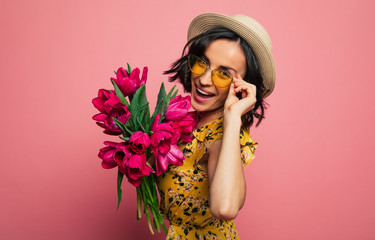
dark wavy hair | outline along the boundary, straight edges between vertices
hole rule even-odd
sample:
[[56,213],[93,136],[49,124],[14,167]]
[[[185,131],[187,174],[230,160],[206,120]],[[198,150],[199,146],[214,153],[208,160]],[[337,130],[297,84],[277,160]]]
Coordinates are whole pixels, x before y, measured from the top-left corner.
[[[236,33],[224,28],[216,28],[205,32],[191,39],[184,47],[181,58],[174,62],[169,70],[165,71],[164,74],[172,74],[169,78],[170,82],[177,80],[183,85],[185,92],[191,92],[191,73],[188,66],[187,60],[189,54],[193,54],[199,57],[203,56],[207,48],[212,41],[220,39],[227,39],[231,41],[238,42],[242,48],[246,58],[246,73],[243,79],[248,82],[256,86],[256,102],[254,108],[242,116],[242,126],[251,126],[254,122],[254,117],[258,119],[256,126],[259,125],[264,117],[264,112],[266,108],[266,104],[263,98],[263,96],[265,89],[257,60],[251,48],[246,41],[239,37]],[[241,98],[241,93],[237,93],[237,97]]]

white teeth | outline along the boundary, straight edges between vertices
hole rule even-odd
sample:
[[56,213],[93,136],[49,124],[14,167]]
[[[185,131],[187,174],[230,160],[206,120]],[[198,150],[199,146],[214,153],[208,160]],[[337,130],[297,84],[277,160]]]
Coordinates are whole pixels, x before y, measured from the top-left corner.
[[203,90],[201,90],[197,88],[197,91],[202,94],[207,96],[211,95],[207,93],[202,91]]

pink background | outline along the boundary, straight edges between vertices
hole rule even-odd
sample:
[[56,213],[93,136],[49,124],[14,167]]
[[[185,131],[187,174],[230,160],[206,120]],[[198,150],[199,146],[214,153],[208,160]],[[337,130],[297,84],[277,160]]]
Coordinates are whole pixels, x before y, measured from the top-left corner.
[[99,88],[111,88],[109,78],[114,76],[113,71],[129,62],[133,66],[150,67],[147,94],[154,107],[158,85],[167,78],[161,74],[181,53],[189,23],[198,13],[217,12],[229,15],[240,13],[252,16],[264,25],[272,38],[277,72],[276,89],[268,100],[270,104],[263,124],[252,131],[252,135],[259,143],[256,158],[246,169],[247,187],[247,200],[236,221],[241,239],[271,240],[276,239],[341,239],[375,239],[375,192],[374,133],[375,111],[373,98],[375,83],[371,73],[374,68],[374,2],[369,0],[349,1],[312,1],[290,0],[239,1],[197,0],[182,2],[172,1],[0,1],[1,50],[1,116],[0,221],[0,239],[165,239],[164,234],[151,235],[145,224],[145,216],[139,223],[135,219],[135,191],[129,183],[124,183],[124,202],[116,212],[116,170],[102,170],[97,154],[104,140],[118,140],[104,135],[91,118],[97,112],[91,103]]

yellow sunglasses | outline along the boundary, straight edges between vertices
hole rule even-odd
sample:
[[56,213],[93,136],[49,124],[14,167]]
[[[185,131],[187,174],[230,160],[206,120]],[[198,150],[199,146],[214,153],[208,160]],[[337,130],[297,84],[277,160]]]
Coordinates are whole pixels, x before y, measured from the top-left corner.
[[211,71],[211,77],[213,82],[217,87],[222,88],[226,87],[232,83],[233,77],[230,75],[228,71],[224,70],[215,69],[211,69],[205,61],[198,57],[192,54],[191,53],[188,57],[188,62],[189,68],[194,75],[199,76],[203,76],[207,71],[209,68]]

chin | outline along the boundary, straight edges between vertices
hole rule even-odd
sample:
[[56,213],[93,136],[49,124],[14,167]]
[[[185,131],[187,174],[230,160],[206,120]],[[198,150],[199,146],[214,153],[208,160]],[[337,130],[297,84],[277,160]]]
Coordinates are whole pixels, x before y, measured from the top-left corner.
[[200,102],[195,99],[194,100],[194,96],[192,93],[191,100],[191,105],[195,110],[199,112],[203,112],[212,110],[212,106],[215,102],[215,100],[214,98],[204,102]]
[[[198,112],[216,112],[221,109],[222,109],[224,105],[225,99],[223,101],[223,94],[218,94],[217,92],[214,94],[209,95],[203,94],[202,95],[202,91],[198,91],[195,83],[193,83],[191,94],[191,106]],[[211,90],[210,92],[215,92]]]
[[191,106],[195,111],[199,112],[203,112],[207,111],[207,107],[206,109],[205,107],[198,104],[192,102],[191,105]]
[[212,102],[207,102],[203,104],[198,102],[195,102],[192,98],[191,104],[192,108],[199,113],[202,112],[215,116],[221,112],[223,111],[223,105],[216,105],[217,99],[212,99]]

